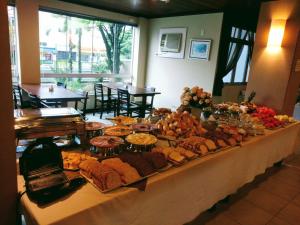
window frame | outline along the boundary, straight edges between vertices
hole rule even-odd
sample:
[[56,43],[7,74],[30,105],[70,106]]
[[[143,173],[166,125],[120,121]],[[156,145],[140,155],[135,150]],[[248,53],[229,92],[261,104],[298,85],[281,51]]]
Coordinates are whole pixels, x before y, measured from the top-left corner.
[[56,14],[64,16],[73,17],[93,21],[110,22],[108,23],[120,24],[133,27],[132,28],[132,34],[131,53],[131,57],[129,65],[130,65],[129,73],[124,74],[108,73],[91,73],[87,72],[77,73],[66,73],[68,72],[62,73],[53,73],[43,72],[41,69],[40,71],[41,77],[40,75],[41,83],[43,78],[107,78],[112,79],[110,78],[130,80],[131,83],[133,79],[134,74],[133,76],[134,71],[133,64],[135,54],[134,53],[134,46],[136,35],[136,27],[139,26],[135,23],[127,23],[98,17],[80,14],[63,10],[55,9],[51,9],[44,7],[39,6],[39,12],[43,12]]
[[[249,53],[248,54],[251,45],[252,46],[255,44],[251,42],[253,41],[248,40],[244,40],[234,37],[230,36],[229,40],[229,44],[234,43],[240,43],[244,45],[243,47],[244,49],[244,46],[248,46],[247,56],[245,65],[243,74],[243,78],[242,82],[235,82],[234,79],[235,81],[236,72],[236,68],[238,64],[237,63],[234,67],[229,73],[231,72],[230,82],[224,82],[224,85],[246,85],[248,81],[246,81],[247,77],[248,71],[250,68],[249,64],[250,60]],[[232,26],[231,30],[237,27]],[[232,35],[232,30],[231,33]]]

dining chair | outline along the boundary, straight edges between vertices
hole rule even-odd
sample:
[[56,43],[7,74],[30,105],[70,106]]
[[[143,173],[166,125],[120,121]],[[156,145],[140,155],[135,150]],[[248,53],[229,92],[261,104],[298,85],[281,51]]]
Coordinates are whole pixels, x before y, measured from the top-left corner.
[[[143,106],[143,103],[141,98],[139,96],[139,99],[134,101],[134,103],[142,107],[144,107],[145,110],[145,114],[150,114],[153,109],[153,105],[154,99],[155,94],[150,93],[152,94],[147,94],[146,97],[146,105]],[[152,87],[147,87],[144,89],[149,90],[155,92],[156,88]]]
[[93,115],[95,115],[95,112],[100,112],[100,119],[102,119],[103,113],[103,112],[107,112],[108,113],[113,111],[115,117],[116,115],[117,106],[116,105],[117,99],[107,93],[111,93],[110,92],[108,89],[104,90],[105,87],[101,84],[100,83],[94,85],[94,110]]
[[[82,92],[83,96],[84,94],[84,99],[79,100],[81,101],[76,101],[75,104],[75,108],[82,116],[84,120],[86,119],[87,105],[88,96],[88,92]],[[78,102],[81,106],[82,105],[81,109],[78,108]]]
[[[141,117],[141,110],[143,110],[142,107],[136,104],[130,100],[130,95],[128,91],[129,90],[117,89],[118,98],[117,105],[117,115],[123,115],[133,117]],[[133,115],[134,112],[137,115]]]
[[12,89],[13,91],[13,99],[14,105],[14,109],[18,109],[18,105],[17,96],[14,88]]
[[20,108],[30,108],[31,106],[30,101],[24,101],[22,93],[22,91],[19,85],[13,85],[13,93],[14,103],[14,107],[15,109]]
[[34,109],[43,108],[51,108],[51,106],[49,105],[44,101],[35,96],[29,95],[28,94],[30,105],[30,107]]

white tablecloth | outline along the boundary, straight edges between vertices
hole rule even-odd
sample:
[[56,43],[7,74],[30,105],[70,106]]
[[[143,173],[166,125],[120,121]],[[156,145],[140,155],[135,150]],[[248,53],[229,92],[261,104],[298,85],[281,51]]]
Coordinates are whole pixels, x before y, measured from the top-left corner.
[[[267,132],[266,136],[257,136],[239,146],[189,162],[181,167],[174,168],[149,178],[145,192],[132,188],[122,188],[106,194],[101,193],[90,184],[85,185],[74,193],[52,204],[43,207],[39,207],[28,199],[26,193],[21,199],[21,206],[28,224],[36,224],[75,225],[79,224],[94,225],[180,225],[193,219],[200,213],[206,210],[220,200],[232,193],[245,184],[252,181],[256,175],[263,173],[269,167],[293,153],[296,147],[296,141],[299,137],[300,123],[296,123],[284,128]],[[22,177],[18,176],[19,191],[24,190]]]

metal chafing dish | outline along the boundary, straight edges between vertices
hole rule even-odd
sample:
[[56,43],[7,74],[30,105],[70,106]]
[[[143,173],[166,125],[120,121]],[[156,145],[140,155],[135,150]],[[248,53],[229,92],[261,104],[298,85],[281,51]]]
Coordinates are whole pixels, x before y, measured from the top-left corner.
[[39,109],[17,109],[14,111],[15,123],[14,127],[16,134],[16,138],[21,139],[29,139],[50,137],[59,136],[71,135],[75,135],[79,136],[81,143],[85,143],[85,123],[83,119],[79,113],[73,108],[43,108]]

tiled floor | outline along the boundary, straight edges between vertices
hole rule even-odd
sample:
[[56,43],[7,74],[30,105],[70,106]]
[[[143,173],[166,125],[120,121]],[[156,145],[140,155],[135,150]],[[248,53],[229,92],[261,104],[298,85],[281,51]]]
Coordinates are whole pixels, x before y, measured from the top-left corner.
[[222,201],[216,204],[214,208],[201,214],[193,221],[185,225],[300,225],[300,155],[297,155],[288,160],[280,167],[273,167],[267,170],[265,174],[258,176],[252,183],[247,185],[240,189],[237,193]]

